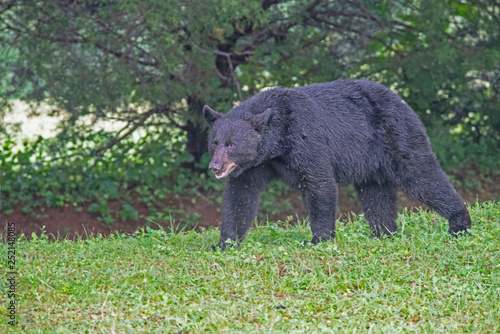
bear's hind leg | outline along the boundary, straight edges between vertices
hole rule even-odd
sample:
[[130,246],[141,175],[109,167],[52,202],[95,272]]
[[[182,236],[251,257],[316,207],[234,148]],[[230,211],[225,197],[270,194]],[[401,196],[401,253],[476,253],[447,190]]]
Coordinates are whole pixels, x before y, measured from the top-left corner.
[[471,226],[471,220],[467,209],[461,197],[454,188],[446,175],[435,158],[431,157],[424,163],[419,164],[420,168],[416,171],[406,173],[406,177],[400,181],[400,187],[407,193],[425,204],[449,221],[449,233],[455,235],[460,232],[466,232]]
[[364,210],[366,219],[368,220],[371,230],[373,236],[379,237],[384,234],[390,236],[394,235],[397,231],[398,227],[396,221],[397,213],[396,196],[394,187],[388,184],[368,183],[363,184],[356,184],[355,187],[360,201]]

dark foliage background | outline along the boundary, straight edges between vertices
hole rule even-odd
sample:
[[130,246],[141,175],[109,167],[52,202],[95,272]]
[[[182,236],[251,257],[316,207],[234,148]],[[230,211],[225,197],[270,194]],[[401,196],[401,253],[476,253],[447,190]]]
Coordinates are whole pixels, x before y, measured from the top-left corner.
[[[168,198],[177,196],[204,197],[215,203],[222,184],[205,173],[208,162],[206,142],[207,130],[200,112],[205,103],[223,112],[265,87],[301,85],[344,78],[367,78],[387,85],[402,96],[424,121],[440,161],[447,170],[470,170],[481,173],[497,170],[500,162],[500,2],[492,0],[458,1],[404,0],[287,0],[238,1],[234,0],[146,0],[142,1],[122,0],[34,1],[0,1],[0,104],[3,115],[11,112],[12,100],[19,99],[35,105],[42,102],[53,107],[54,113],[64,116],[56,136],[22,143],[20,150],[15,148],[20,135],[2,129],[0,136],[0,177],[2,188],[2,209],[7,213],[19,207],[28,212],[47,207],[71,204],[78,208],[87,203],[89,212],[98,212],[107,223],[116,220],[107,204],[110,199],[121,199],[120,218],[139,219],[134,206],[139,200],[149,206],[152,217],[162,220],[174,209],[157,205]],[[264,206],[271,206],[284,187],[276,183],[264,197]],[[90,125],[102,121],[116,121],[123,126],[117,131],[100,130]],[[186,221],[196,221],[197,217],[186,217]]]

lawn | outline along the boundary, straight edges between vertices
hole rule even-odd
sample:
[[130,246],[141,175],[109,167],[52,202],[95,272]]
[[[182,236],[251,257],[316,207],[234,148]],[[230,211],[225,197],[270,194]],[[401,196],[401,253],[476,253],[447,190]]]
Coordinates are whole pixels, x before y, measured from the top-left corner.
[[7,333],[347,333],[500,333],[500,203],[480,203],[470,207],[474,225],[470,237],[450,238],[447,233],[447,222],[433,212],[404,212],[399,215],[399,234],[393,239],[370,239],[368,225],[362,216],[350,222],[338,222],[337,240],[312,246],[302,242],[311,238],[309,226],[303,222],[296,223],[270,222],[251,230],[246,240],[239,246],[222,251],[210,251],[208,247],[218,241],[218,230],[212,229],[201,232],[144,229],[132,235],[90,236],[72,241],[43,235],[28,241],[22,237],[15,243],[17,275],[15,297],[18,325],[9,325],[8,311],[9,293],[7,250],[9,246],[5,239],[0,244],[2,258],[0,265],[0,333]]

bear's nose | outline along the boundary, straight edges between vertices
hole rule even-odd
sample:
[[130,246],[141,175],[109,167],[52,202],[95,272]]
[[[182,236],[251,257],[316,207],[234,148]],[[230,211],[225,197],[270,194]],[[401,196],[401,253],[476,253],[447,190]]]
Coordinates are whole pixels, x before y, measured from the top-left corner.
[[213,167],[209,169],[215,174],[219,174],[223,171],[222,170],[221,168],[217,168]]
[[214,174],[218,174],[222,172],[222,168],[223,168],[222,164],[214,163],[216,162],[211,162],[209,166],[209,168]]

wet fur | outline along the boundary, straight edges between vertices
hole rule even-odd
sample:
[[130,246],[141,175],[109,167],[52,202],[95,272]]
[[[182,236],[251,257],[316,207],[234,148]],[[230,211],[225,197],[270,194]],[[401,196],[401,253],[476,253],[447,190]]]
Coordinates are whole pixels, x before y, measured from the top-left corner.
[[[449,232],[453,234],[464,231],[471,227],[471,220],[462,199],[452,186],[433,154],[422,123],[410,107],[397,95],[384,86],[365,80],[341,80],[296,88],[277,88],[259,93],[223,115],[205,107],[204,113],[212,128],[209,140],[210,153],[223,149],[229,159],[239,166],[229,175],[223,198],[220,247],[225,247],[227,239],[242,241],[257,213],[259,194],[268,182],[275,178],[280,178],[290,186],[301,191],[310,217],[313,243],[334,238],[337,201],[337,183],[352,183],[355,188],[374,236],[391,235],[397,231],[396,217],[397,211],[395,189],[399,188],[426,204],[449,221]],[[231,148],[223,143],[229,143],[235,146]]]

